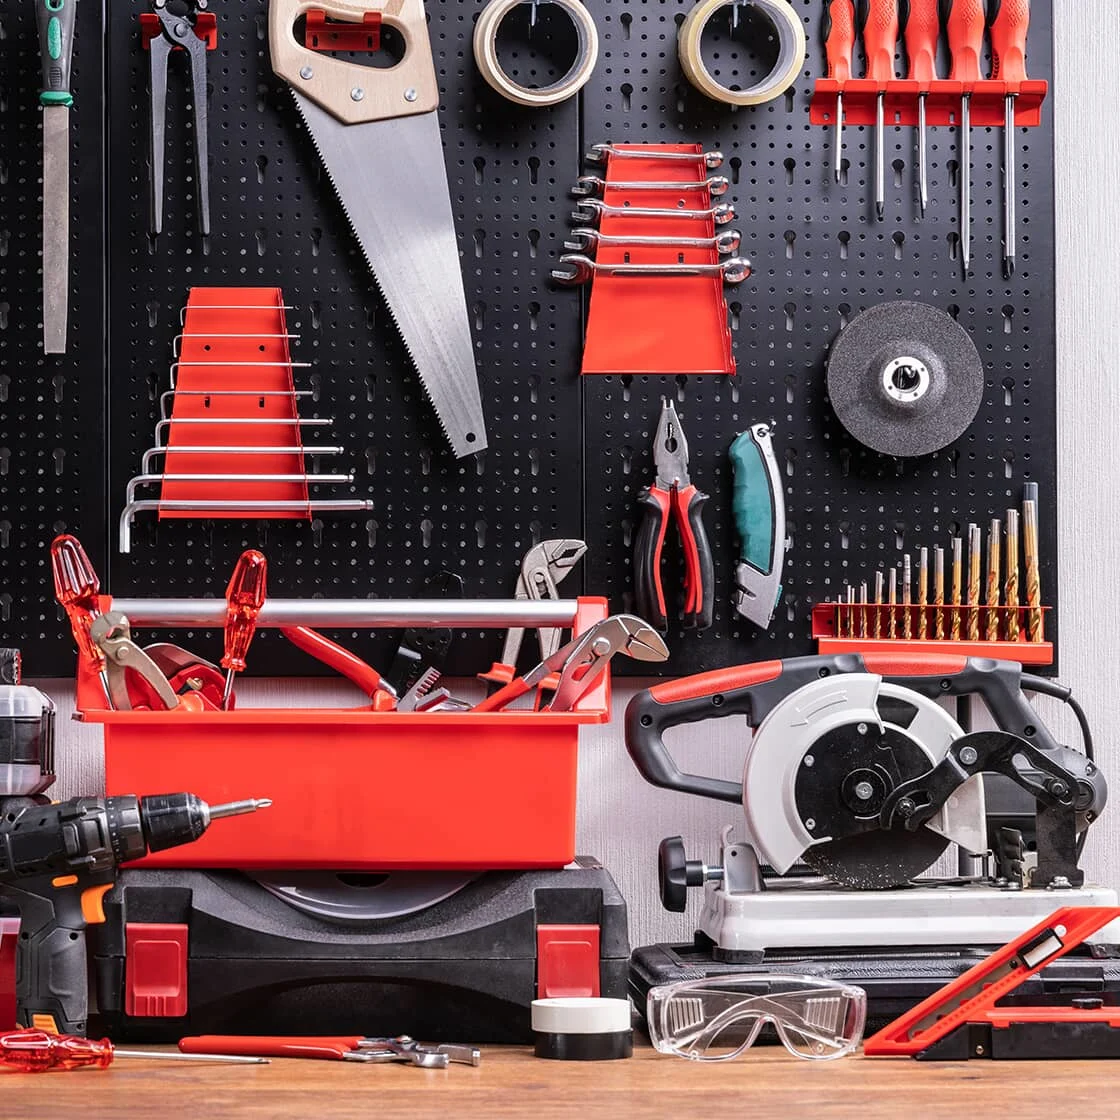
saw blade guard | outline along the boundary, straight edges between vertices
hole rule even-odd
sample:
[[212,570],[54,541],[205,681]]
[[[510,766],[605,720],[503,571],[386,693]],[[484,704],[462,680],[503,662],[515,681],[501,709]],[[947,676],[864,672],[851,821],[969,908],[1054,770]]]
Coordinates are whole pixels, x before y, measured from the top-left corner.
[[[853,727],[864,732],[892,730],[908,739],[926,756],[930,769],[944,758],[953,742],[964,731],[938,703],[872,674],[847,674],[818,680],[799,689],[771,710],[759,727],[748,750],[743,777],[743,807],[746,820],[746,837],[764,861],[784,875],[812,846],[827,843],[832,837],[811,833],[797,804],[797,776],[823,762],[819,752],[828,749],[827,738],[838,729]],[[978,776],[957,790],[927,827],[973,851],[984,836],[985,823],[982,779]],[[904,726],[883,718],[880,702],[889,701],[914,713]]]

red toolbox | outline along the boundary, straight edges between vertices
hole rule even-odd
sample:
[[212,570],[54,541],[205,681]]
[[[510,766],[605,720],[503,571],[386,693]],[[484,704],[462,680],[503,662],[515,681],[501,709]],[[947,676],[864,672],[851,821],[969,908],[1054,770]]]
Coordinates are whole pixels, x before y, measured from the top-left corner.
[[[184,790],[216,803],[250,797],[269,797],[274,803],[268,811],[222,822],[196,843],[149,856],[136,866],[261,869],[502,869],[560,867],[574,859],[579,725],[607,721],[610,707],[609,669],[570,712],[531,711],[403,713],[353,709],[262,708],[225,711],[108,711],[98,676],[83,666],[78,675],[78,707],[82,720],[104,724],[106,793],[143,795]],[[605,598],[579,598],[572,627],[577,633],[608,615]]]

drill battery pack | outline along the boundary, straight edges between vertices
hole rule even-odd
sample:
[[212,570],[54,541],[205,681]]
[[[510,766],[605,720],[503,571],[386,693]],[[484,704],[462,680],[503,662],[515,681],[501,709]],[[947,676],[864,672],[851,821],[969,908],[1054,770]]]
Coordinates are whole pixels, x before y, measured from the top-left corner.
[[[410,1035],[428,1039],[477,1043],[531,1042],[530,1003],[545,995],[626,997],[629,946],[625,902],[606,869],[582,856],[566,869],[484,872],[442,899],[404,913],[353,920],[353,914],[327,918],[311,913],[240,872],[142,868],[123,871],[104,905],[107,923],[89,928],[90,962],[101,1029],[117,1041],[164,1043],[195,1034],[315,1035],[320,1034]],[[344,876],[341,881],[361,889],[363,877]]]

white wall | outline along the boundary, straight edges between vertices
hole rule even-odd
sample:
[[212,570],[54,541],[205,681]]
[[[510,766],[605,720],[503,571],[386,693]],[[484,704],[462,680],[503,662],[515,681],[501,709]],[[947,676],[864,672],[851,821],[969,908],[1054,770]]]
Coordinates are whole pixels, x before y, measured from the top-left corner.
[[[1120,755],[1113,742],[1120,727],[1120,306],[1120,86],[1115,65],[1120,46],[1120,5],[1114,0],[1055,0],[1056,74],[1053,104],[1056,128],[1059,483],[1060,594],[1062,606],[1062,677],[1084,704],[1095,732],[1099,759],[1120,802]],[[655,846],[664,835],[682,833],[694,857],[715,859],[720,826],[735,819],[735,807],[655,790],[640,780],[621,743],[620,718],[635,685],[625,682],[615,688],[615,721],[585,733],[582,746],[578,823],[578,851],[596,855],[612,870],[630,905],[632,943],[666,939],[688,939],[695,924],[696,899],[688,915],[668,915],[659,905],[656,888]],[[69,682],[37,682],[59,702],[63,743],[56,797],[101,789],[100,737],[97,729],[68,722],[73,700]],[[737,778],[745,747],[742,720],[727,720],[674,736],[671,743],[691,770]],[[307,699],[317,704],[354,704],[354,692],[346,685],[258,681],[241,686],[244,702],[256,706]],[[1086,868],[1097,881],[1120,887],[1120,811],[1114,807],[1094,828],[1086,852]],[[1048,724],[1067,742],[1077,743],[1077,733],[1065,712],[1040,704]]]

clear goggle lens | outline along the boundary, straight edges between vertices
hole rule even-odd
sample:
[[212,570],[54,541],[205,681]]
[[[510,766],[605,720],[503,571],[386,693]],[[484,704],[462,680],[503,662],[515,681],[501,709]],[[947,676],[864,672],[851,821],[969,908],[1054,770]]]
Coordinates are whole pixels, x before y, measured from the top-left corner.
[[652,1044],[658,1051],[704,1061],[728,1060],[741,1054],[756,1041],[768,1024],[788,1051],[801,1059],[820,1060],[839,1058],[857,1049],[862,1037],[866,1014],[866,996],[862,989],[816,977],[747,974],[664,985],[650,990],[647,1002],[647,1024]]

